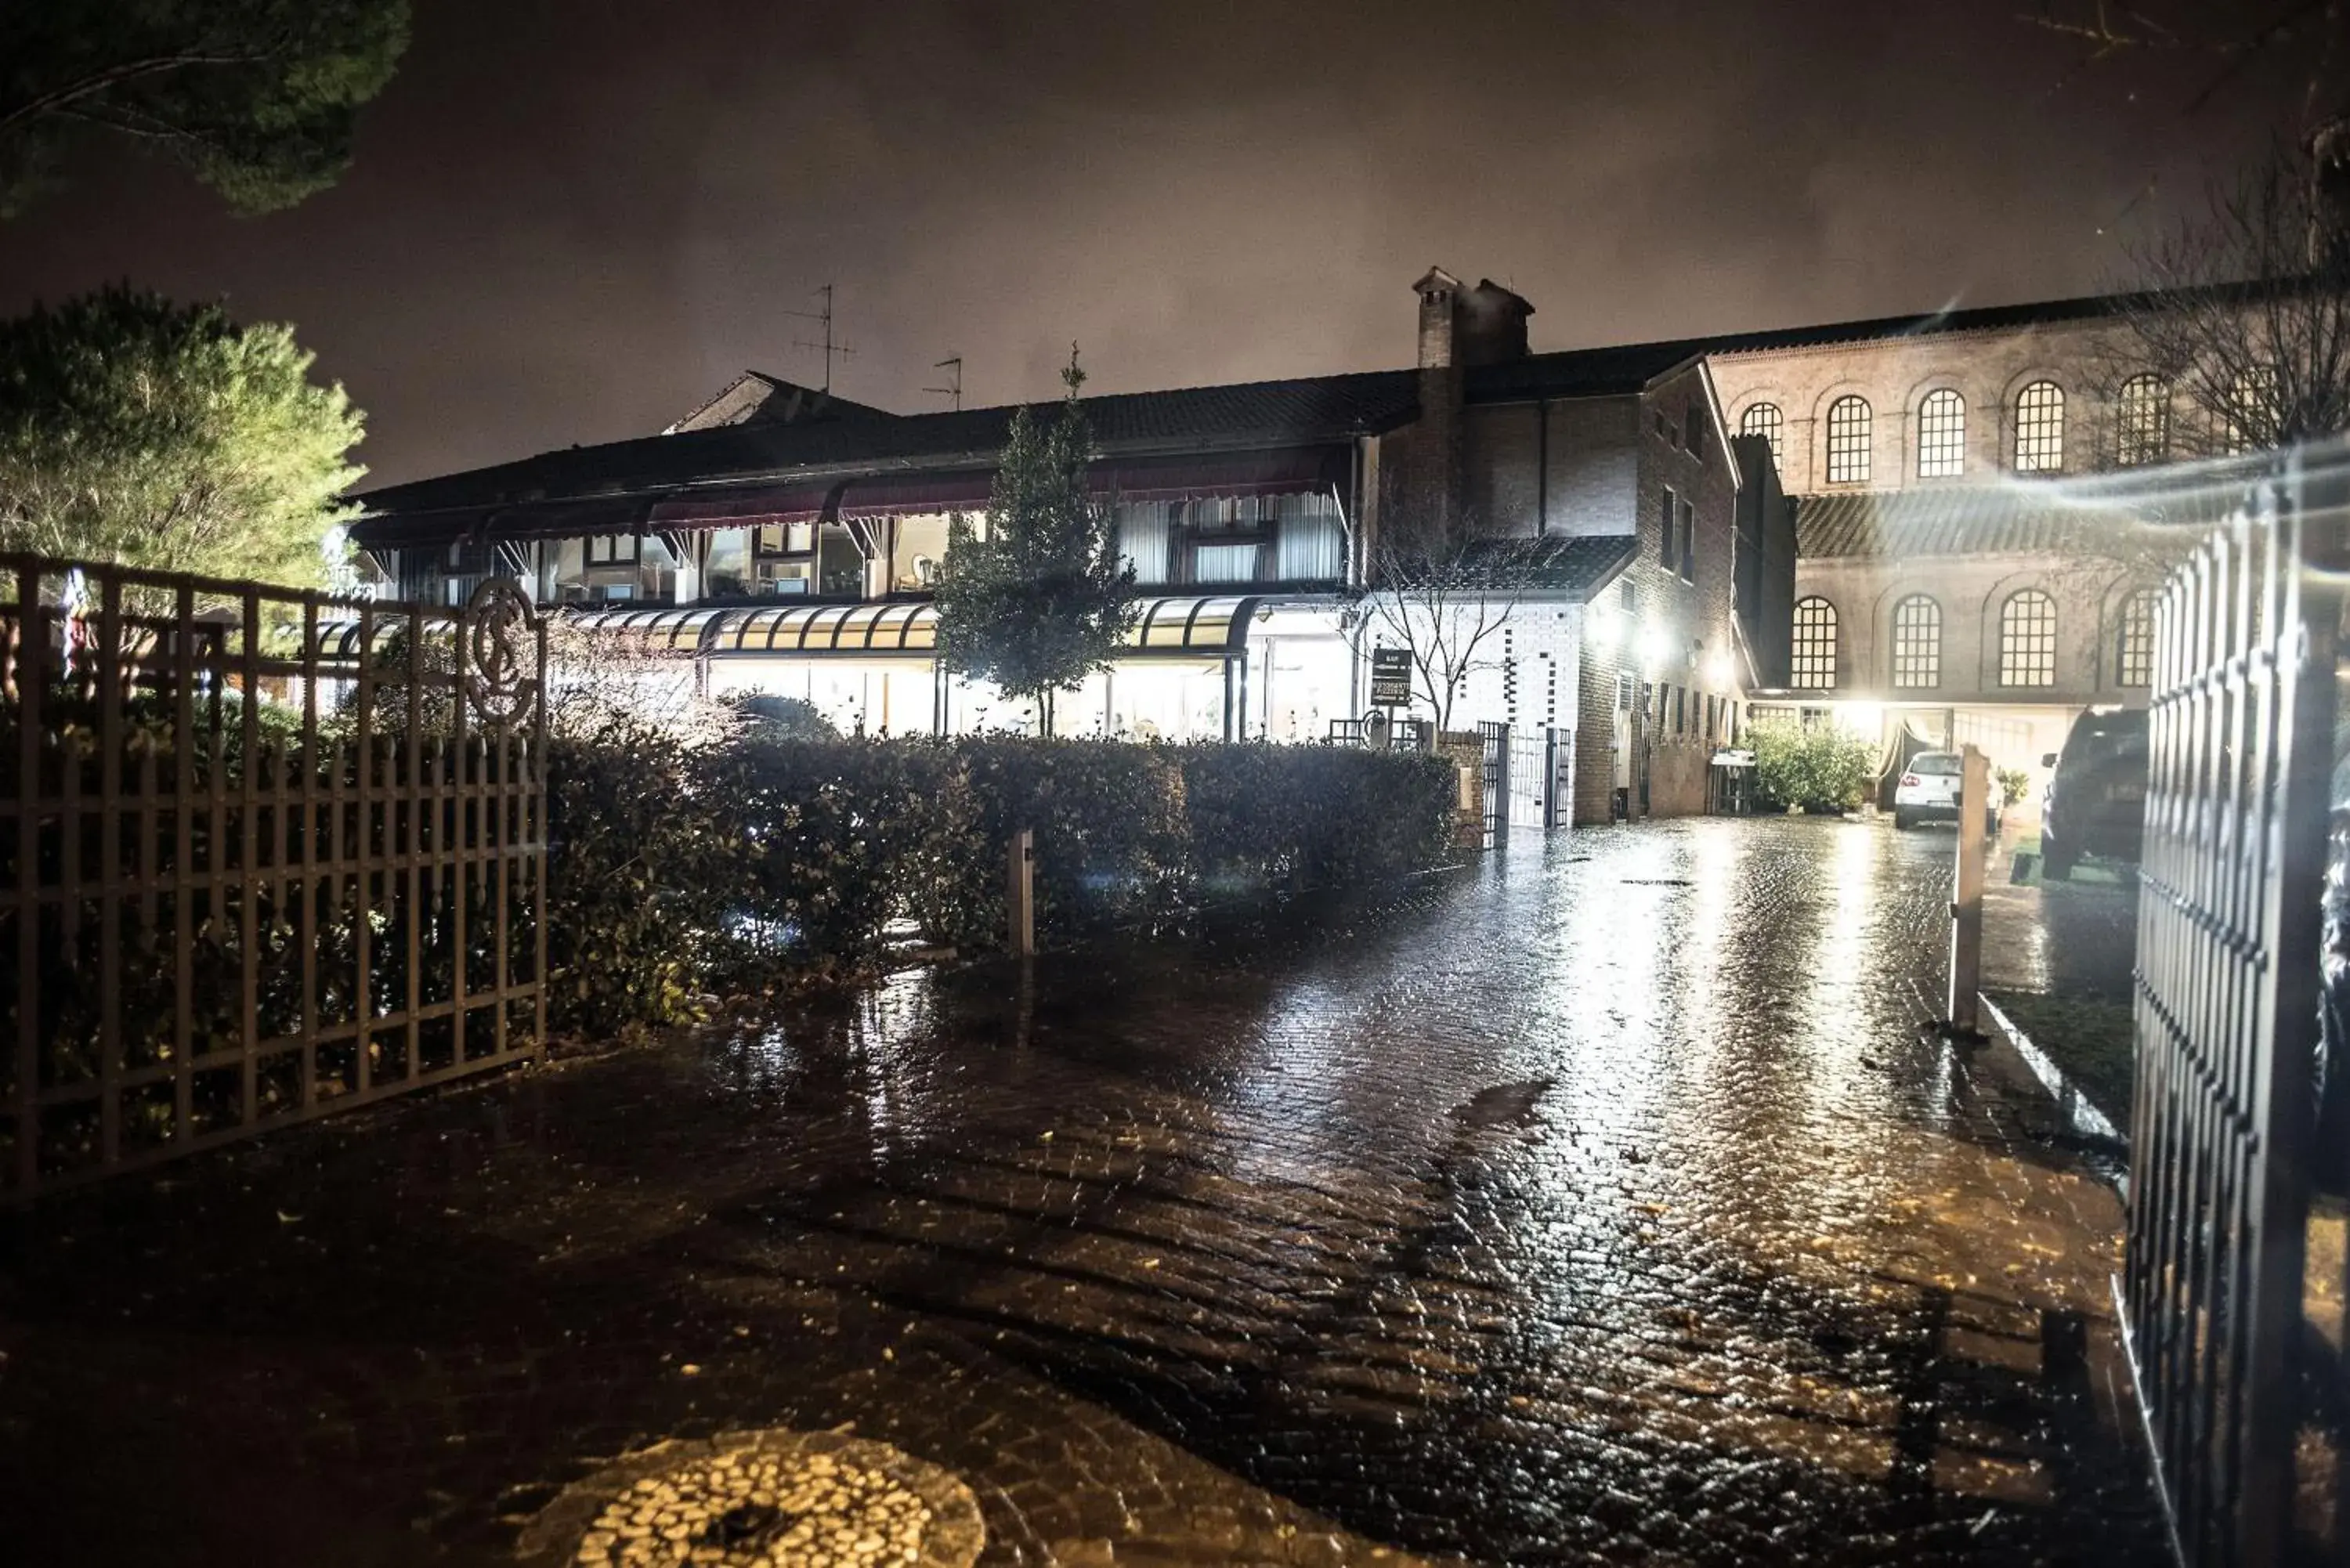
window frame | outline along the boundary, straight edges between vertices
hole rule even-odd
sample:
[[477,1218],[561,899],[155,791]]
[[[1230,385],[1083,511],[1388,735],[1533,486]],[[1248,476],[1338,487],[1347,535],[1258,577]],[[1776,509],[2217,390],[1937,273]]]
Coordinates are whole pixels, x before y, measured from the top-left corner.
[[2251,366],[2235,379],[2228,394],[2228,407],[2222,410],[2221,447],[2225,456],[2246,456],[2258,449],[2259,433],[2247,428],[2239,416],[2258,408],[2264,409],[2272,425],[2275,421],[2274,407],[2281,395],[2282,376],[2275,366]]
[[2039,378],[2021,388],[2016,395],[2012,457],[2012,470],[2019,473],[2062,473],[2064,470],[2066,398],[2063,387],[2052,379]]
[[[583,566],[588,569],[638,566],[641,556],[641,537],[634,534],[601,534],[584,537]],[[609,554],[598,554],[599,547],[608,550]]]
[[1694,503],[1684,495],[1680,504],[1680,526],[1681,548],[1678,569],[1683,583],[1695,586],[1695,539],[1697,518]]
[[2168,461],[2174,391],[2168,379],[2150,370],[2126,378],[2116,390],[2115,459],[2117,466],[2133,467]]
[[1670,486],[1662,487],[1659,522],[1660,531],[1659,563],[1669,573],[1677,568],[1676,525],[1678,515],[1676,493]]
[[2002,690],[2048,690],[2056,687],[2059,618],[2054,596],[2034,586],[2014,589],[2002,600],[1998,613],[1997,658],[1997,685]]
[[[1896,602],[1890,620],[1890,663],[1888,672],[1890,686],[1895,690],[1928,691],[1939,690],[1944,635],[1944,618],[1938,599],[1927,593],[1909,593]],[[1923,617],[1913,617],[1911,611],[1924,611]]]
[[[751,556],[753,560],[810,560],[818,554],[821,531],[819,524],[814,521],[769,523],[754,525],[751,531]],[[807,541],[805,546],[794,546],[791,542],[794,530],[806,528]],[[782,542],[773,546],[768,545],[767,535],[772,530]]]
[[[1766,439],[1775,470],[1783,472],[1784,413],[1779,405],[1767,400],[1751,403],[1741,414],[1739,433],[1742,436],[1759,435]],[[1757,420],[1757,414],[1768,414],[1766,419]]]
[[1919,402],[1918,419],[1917,467],[1919,479],[1960,478],[1965,473],[1966,399],[1954,387],[1938,387],[1926,393]]
[[1826,483],[1856,485],[1871,483],[1873,476],[1873,410],[1867,399],[1856,393],[1845,393],[1831,401],[1825,421]]
[[1836,691],[1841,618],[1834,603],[1822,595],[1808,595],[1797,599],[1791,611],[1790,687],[1804,691]]
[[2123,597],[2116,627],[2115,675],[2116,687],[2128,690],[2151,690],[2154,673],[2156,615],[2162,591],[2155,587],[2137,587],[2127,592]]

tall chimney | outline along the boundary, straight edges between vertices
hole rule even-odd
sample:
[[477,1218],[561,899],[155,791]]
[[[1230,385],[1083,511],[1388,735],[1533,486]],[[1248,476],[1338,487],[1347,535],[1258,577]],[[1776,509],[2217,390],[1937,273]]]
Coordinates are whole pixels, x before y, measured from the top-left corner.
[[1402,434],[1394,512],[1383,523],[1392,542],[1403,547],[1440,548],[1451,542],[1455,530],[1461,469],[1462,367],[1457,355],[1461,281],[1440,267],[1432,267],[1413,286],[1419,300],[1419,421]]
[[1414,286],[1419,301],[1419,367],[1424,370],[1453,366],[1457,306],[1461,282],[1440,267],[1431,267]]

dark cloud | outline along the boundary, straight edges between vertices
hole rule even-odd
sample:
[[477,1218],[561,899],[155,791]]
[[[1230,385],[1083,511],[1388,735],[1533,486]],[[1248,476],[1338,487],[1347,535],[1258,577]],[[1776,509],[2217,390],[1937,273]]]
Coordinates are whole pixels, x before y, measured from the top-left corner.
[[960,351],[974,401],[1047,396],[1074,338],[1103,390],[1391,365],[1410,356],[1409,282],[1430,262],[1507,281],[1535,302],[1544,348],[2085,291],[2120,275],[2123,236],[2178,209],[2204,178],[2259,142],[2277,101],[2273,84],[2248,78],[2210,109],[2187,112],[2204,63],[2179,53],[2071,72],[2072,49],[1996,0],[1601,0],[1461,7],[1386,4],[752,4],[725,0],[420,0],[415,45],[399,79],[366,119],[358,167],[341,187],[285,215],[239,220],[181,176],[105,151],[86,158],[71,191],[0,230],[0,310],[126,276],[182,296],[224,296],[241,315],[291,320],[372,417],[364,456],[383,481],[658,429],[746,365],[814,379],[816,362],[791,348],[816,284],[837,283],[842,333],[858,350],[835,380],[843,393],[899,409],[931,408],[931,361]]

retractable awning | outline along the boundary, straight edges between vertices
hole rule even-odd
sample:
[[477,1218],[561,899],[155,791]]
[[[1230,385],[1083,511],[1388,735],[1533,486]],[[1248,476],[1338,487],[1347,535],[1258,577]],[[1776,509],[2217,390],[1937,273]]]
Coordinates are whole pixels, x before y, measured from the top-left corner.
[[723,618],[704,644],[704,651],[720,656],[742,654],[787,654],[840,656],[930,656],[935,649],[935,608],[929,603],[875,603],[739,607],[720,612]]
[[584,630],[633,640],[645,652],[695,654],[702,650],[702,640],[728,611],[712,608],[654,608],[638,607],[590,611],[575,616],[574,625]]
[[[692,656],[737,657],[788,656],[835,659],[932,658],[936,650],[936,608],[930,601],[710,607],[636,607],[572,610],[572,624],[584,631],[631,641],[645,652]],[[1246,596],[1175,596],[1147,598],[1126,642],[1128,658],[1221,658],[1243,653],[1260,599]],[[357,657],[361,626],[355,619],[320,623],[321,657],[340,661]],[[373,639],[379,649],[411,623],[408,614],[393,612],[373,618]],[[425,630],[446,631],[454,618],[435,616],[423,620]]]
[[[714,611],[671,612],[716,616],[698,642],[698,650],[716,657],[787,655],[840,658],[931,657],[936,651],[936,608],[929,602],[740,607]],[[1257,600],[1248,597],[1188,596],[1146,599],[1140,619],[1126,639],[1130,657],[1217,657],[1242,651]]]

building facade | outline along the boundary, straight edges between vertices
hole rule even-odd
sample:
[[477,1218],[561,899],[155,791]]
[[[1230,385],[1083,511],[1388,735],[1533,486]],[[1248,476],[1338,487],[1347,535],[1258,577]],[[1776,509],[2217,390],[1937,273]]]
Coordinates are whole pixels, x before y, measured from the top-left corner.
[[[1412,369],[1087,399],[1099,456],[1091,474],[1145,601],[1128,655],[1055,705],[1064,732],[1316,742],[1367,712],[1368,659],[1396,630],[1372,610],[1394,563],[1442,540],[1490,550],[1519,575],[1477,590],[1508,599],[1506,624],[1465,675],[1451,723],[1505,722],[1567,736],[1575,819],[1703,811],[1718,795],[1717,762],[1756,705],[1840,722],[1880,742],[1888,782],[1915,750],[1971,742],[2031,774],[2085,706],[2146,700],[2153,587],[2168,560],[2111,476],[2157,483],[2182,447],[2226,447],[2230,425],[2134,366],[2126,301],[2095,298],[1561,352],[1532,351],[1528,300],[1433,268],[1415,284]],[[609,630],[695,655],[707,690],[775,691],[806,699],[843,729],[925,732],[1033,725],[1024,708],[937,666],[929,598],[954,512],[982,513],[1011,409],[905,416],[749,373],[661,433],[373,492],[354,534],[405,597],[455,602],[496,573]]]
[[1708,355],[1733,429],[1765,440],[1796,515],[1797,562],[1784,687],[1761,694],[1765,706],[1830,716],[1881,743],[1887,792],[1910,753],[1974,742],[2000,767],[2028,774],[2022,809],[2035,811],[2047,754],[2087,706],[2144,703],[2150,680],[2153,589],[2176,553],[2176,538],[2140,524],[2175,459],[2230,446],[2226,412],[2199,409],[2144,366],[2124,298],[2097,297],[1762,333],[1714,340]]
[[[1679,343],[1534,355],[1526,343],[1531,305],[1506,289],[1431,270],[1415,287],[1418,364],[1409,369],[1087,399],[1098,456],[1089,474],[1144,600],[1126,656],[1054,705],[1061,733],[1318,742],[1367,711],[1368,661],[1384,637],[1372,607],[1391,564],[1440,544],[1510,563],[1514,577],[1462,585],[1464,597],[1508,600],[1506,624],[1463,680],[1451,723],[1505,722],[1563,732],[1578,818],[1704,810],[1713,748],[1735,732],[1748,691],[1777,683],[1754,654],[1770,636],[1737,621],[1741,603],[1762,603],[1765,550],[1740,531],[1788,527],[1779,514],[1740,505],[1768,465],[1766,442],[1735,442],[1702,352]],[[930,595],[954,513],[983,514],[1012,409],[901,416],[749,373],[658,436],[581,448],[369,493],[352,535],[401,597],[457,604],[491,575],[509,577],[599,631],[693,657],[706,691],[772,692],[806,699],[840,728],[894,734],[1034,726],[1025,707],[938,665]]]

